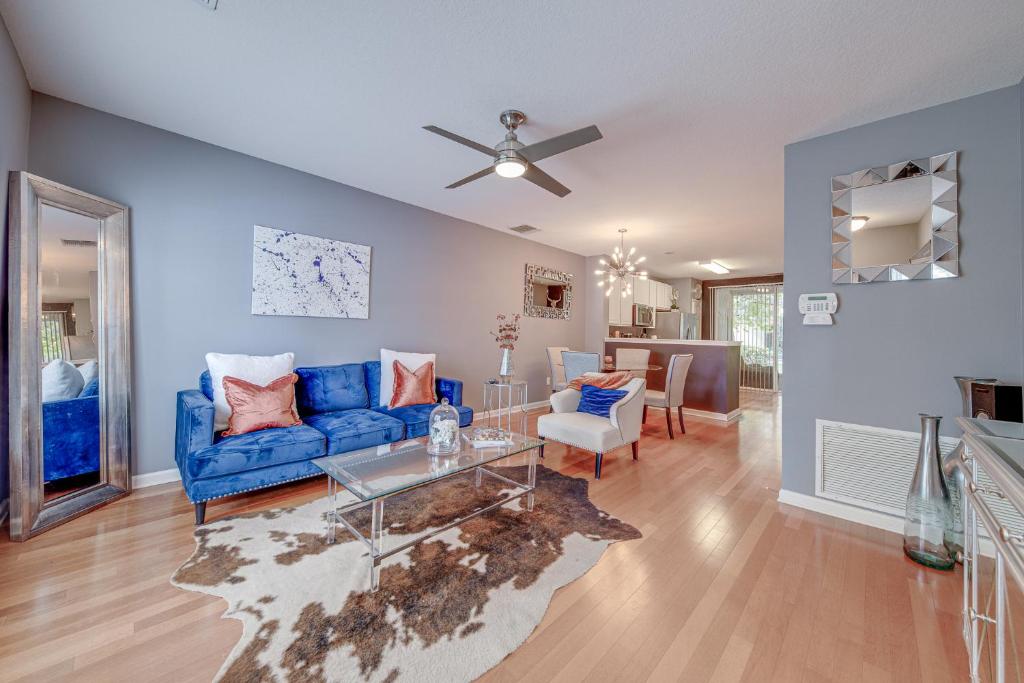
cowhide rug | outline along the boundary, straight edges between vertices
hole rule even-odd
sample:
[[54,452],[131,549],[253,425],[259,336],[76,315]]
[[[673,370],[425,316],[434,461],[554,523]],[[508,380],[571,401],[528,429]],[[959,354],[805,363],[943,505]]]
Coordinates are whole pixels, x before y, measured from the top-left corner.
[[[325,544],[326,500],[217,521],[197,529],[195,554],[171,577],[176,586],[225,598],[230,606],[224,615],[243,621],[243,634],[217,675],[223,681],[469,681],[483,674],[523,643],[543,617],[554,591],[586,573],[614,541],[640,538],[640,531],[598,510],[588,499],[588,482],[538,466],[534,511],[525,511],[525,497],[467,521],[384,561],[378,593],[369,593],[367,548],[339,526],[336,544]],[[470,473],[425,486],[385,501],[386,549],[492,502],[508,486],[486,474],[478,490]],[[347,517],[368,536],[369,507]],[[526,466],[494,469],[517,481],[526,481]]]

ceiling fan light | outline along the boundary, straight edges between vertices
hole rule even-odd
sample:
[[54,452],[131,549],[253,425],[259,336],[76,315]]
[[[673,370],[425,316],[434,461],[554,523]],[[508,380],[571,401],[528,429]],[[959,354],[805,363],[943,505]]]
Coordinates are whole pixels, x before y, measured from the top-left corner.
[[494,167],[496,173],[500,176],[506,178],[516,178],[522,176],[526,170],[526,164],[522,160],[512,157],[500,157]]

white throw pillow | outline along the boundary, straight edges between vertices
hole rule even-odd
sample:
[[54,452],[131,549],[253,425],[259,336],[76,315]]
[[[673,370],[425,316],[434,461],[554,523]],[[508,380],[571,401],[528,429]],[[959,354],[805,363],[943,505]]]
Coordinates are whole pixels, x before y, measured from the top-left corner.
[[97,378],[98,374],[98,363],[94,360],[90,360],[78,367],[78,372],[82,375],[83,381],[83,388],[89,385],[92,380]]
[[226,400],[223,382],[225,375],[263,386],[294,371],[294,354],[289,352],[273,356],[254,356],[239,354],[206,353],[206,361],[211,377],[213,389],[213,401],[215,410],[214,429],[219,431],[227,428],[231,410]]
[[436,354],[430,353],[423,353],[401,352],[382,348],[380,351],[381,369],[380,393],[379,404],[385,406],[390,405],[393,396],[394,382],[394,367],[393,362],[397,360],[410,370],[414,372],[427,362],[434,362],[434,368],[435,378],[437,375]]
[[61,359],[54,359],[42,369],[42,402],[60,401],[78,397],[84,386],[82,376],[72,364]]

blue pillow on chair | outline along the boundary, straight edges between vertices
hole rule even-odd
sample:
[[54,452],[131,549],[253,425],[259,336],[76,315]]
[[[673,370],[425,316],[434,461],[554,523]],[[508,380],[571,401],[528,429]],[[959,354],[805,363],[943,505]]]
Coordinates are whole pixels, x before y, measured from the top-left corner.
[[591,385],[584,384],[581,389],[581,397],[577,411],[592,414],[601,417],[610,417],[610,407],[627,395],[627,391],[622,390],[604,389]]

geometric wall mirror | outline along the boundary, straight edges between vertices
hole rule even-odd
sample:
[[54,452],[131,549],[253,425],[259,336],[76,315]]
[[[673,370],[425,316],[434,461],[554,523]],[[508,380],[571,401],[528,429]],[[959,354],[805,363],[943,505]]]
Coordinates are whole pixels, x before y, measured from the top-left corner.
[[843,284],[935,279],[959,277],[958,196],[957,151],[930,157],[875,167],[831,178],[832,212],[831,220],[832,282]]

